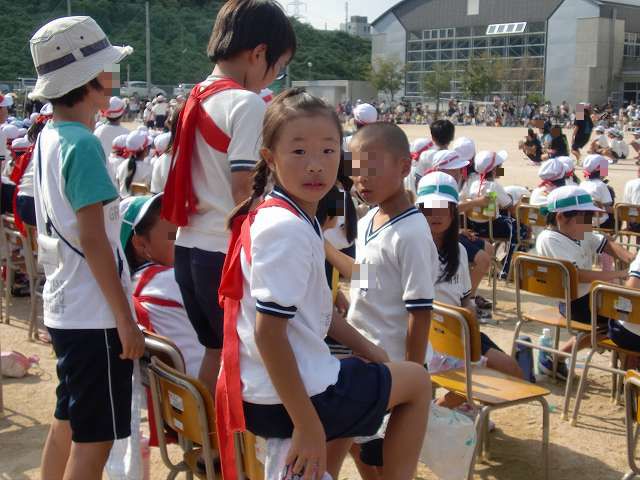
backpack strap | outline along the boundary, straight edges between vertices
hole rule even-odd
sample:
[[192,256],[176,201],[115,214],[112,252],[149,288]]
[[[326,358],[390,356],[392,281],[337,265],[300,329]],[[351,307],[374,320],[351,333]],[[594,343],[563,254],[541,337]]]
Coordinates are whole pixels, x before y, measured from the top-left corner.
[[250,228],[258,211],[264,208],[277,207],[284,208],[300,218],[300,213],[290,204],[284,200],[272,197],[263,202],[246,216],[234,218],[230,246],[225,261],[219,292],[219,300],[224,312],[224,327],[222,357],[222,365],[215,392],[216,406],[216,424],[222,469],[225,480],[237,480],[238,476],[236,466],[233,433],[246,430],[243,408],[239,352],[240,342],[237,330],[237,318],[240,311],[240,303],[243,297],[243,277],[240,254],[243,250],[246,260],[251,264],[251,243]]

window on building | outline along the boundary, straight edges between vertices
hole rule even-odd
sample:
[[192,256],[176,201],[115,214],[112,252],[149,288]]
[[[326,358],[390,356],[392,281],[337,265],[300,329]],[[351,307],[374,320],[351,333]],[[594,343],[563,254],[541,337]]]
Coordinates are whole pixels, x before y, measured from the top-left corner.
[[450,49],[454,48],[454,44],[453,40],[440,40],[439,45],[440,49]]
[[427,60],[436,60],[438,57],[438,52],[439,51],[435,50],[424,51],[424,59]]
[[527,55],[533,57],[543,56],[544,51],[544,47],[542,46],[537,45],[531,46],[531,45],[527,47]]
[[452,60],[453,58],[453,50],[443,50],[441,51],[440,52],[440,59],[443,60]]
[[531,34],[527,36],[527,44],[530,45],[543,45],[545,42],[545,36],[540,34]]
[[461,49],[456,51],[456,58],[461,59],[468,59],[470,55],[470,50],[466,49]]
[[420,51],[422,48],[422,41],[409,41],[408,44],[407,50],[410,51]]
[[522,35],[513,35],[508,37],[509,41],[509,45],[524,45],[525,39],[526,38]]
[[491,38],[489,43],[491,47],[501,47],[506,45],[506,37],[497,37],[495,38]]
[[434,40],[429,40],[431,41],[425,41],[423,42],[423,46],[424,50],[436,50],[438,45],[438,42]]
[[455,41],[455,45],[457,49],[465,49],[470,47],[470,43],[471,43],[469,39],[458,39]]
[[508,56],[511,57],[522,57],[524,54],[524,47],[522,46],[510,46],[508,50]]
[[505,49],[504,47],[500,47],[498,48],[491,48],[490,51],[490,56],[495,58],[504,57],[505,55]]
[[640,34],[638,33],[626,32],[624,42],[624,56],[627,57],[637,58],[640,57]]
[[416,51],[418,52],[408,52],[407,59],[407,61],[412,62],[418,61],[422,61],[422,52],[420,51]]
[[473,43],[473,47],[476,48],[486,48],[487,46],[487,39],[485,38],[474,38]]
[[524,32],[527,24],[526,22],[515,22],[517,23],[497,24],[492,24],[487,27],[485,35],[496,35],[516,33],[520,33]]

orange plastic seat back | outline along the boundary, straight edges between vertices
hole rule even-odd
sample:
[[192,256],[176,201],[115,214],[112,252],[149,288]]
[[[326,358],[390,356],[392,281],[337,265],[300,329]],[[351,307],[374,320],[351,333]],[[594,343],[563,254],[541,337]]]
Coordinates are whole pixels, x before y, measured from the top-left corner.
[[615,205],[615,214],[618,222],[627,222],[627,228],[629,223],[640,223],[640,206],[632,204],[624,203],[619,203]]
[[597,281],[592,284],[591,291],[591,295],[596,295],[596,309],[597,315],[612,319],[636,324],[640,324],[640,290],[600,281]]
[[513,263],[515,270],[516,280],[521,290],[540,295],[552,298],[564,300],[566,289],[570,288],[570,298],[573,299],[577,298],[577,268],[570,262],[565,260],[553,259],[530,254],[516,253],[513,259]]
[[432,315],[429,339],[433,349],[440,353],[445,354],[460,359],[465,359],[465,334],[469,336],[470,358],[471,362],[479,361],[481,356],[480,334],[479,327],[477,320],[473,314],[465,309],[443,304],[438,302],[434,302],[434,308]]
[[546,216],[540,212],[540,207],[532,205],[524,204],[520,204],[517,208],[517,218],[521,225],[544,227],[546,226]]

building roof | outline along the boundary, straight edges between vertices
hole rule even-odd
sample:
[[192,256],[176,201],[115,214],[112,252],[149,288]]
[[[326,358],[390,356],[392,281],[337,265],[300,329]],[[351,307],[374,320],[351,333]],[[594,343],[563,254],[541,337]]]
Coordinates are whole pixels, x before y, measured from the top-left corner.
[[597,4],[614,5],[633,7],[640,7],[640,0],[591,0],[592,2]]

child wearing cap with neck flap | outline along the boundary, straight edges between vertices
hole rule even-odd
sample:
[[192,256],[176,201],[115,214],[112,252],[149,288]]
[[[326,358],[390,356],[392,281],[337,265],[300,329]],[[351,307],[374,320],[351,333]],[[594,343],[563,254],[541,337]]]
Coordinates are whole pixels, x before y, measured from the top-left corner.
[[109,108],[100,112],[107,121],[97,127],[94,132],[100,141],[103,147],[106,156],[109,156],[112,150],[113,139],[121,135],[128,135],[131,131],[120,124],[126,110],[124,100],[116,96],[110,98]]
[[542,181],[537,188],[532,191],[530,199],[530,205],[547,205],[547,198],[550,192],[559,187],[565,186],[565,173],[566,167],[557,157],[544,162],[538,171],[538,176]]
[[[589,303],[589,293],[591,282],[598,280],[611,281],[627,277],[627,271],[593,271],[593,259],[595,255],[605,252],[627,264],[633,260],[633,255],[612,240],[598,233],[592,232],[592,218],[595,212],[603,212],[593,202],[586,190],[575,186],[565,186],[554,189],[549,195],[546,208],[548,227],[536,238],[536,254],[543,256],[571,261],[578,268],[578,299],[571,301],[571,315],[573,321],[590,324],[591,318]],[[541,355],[539,363],[540,371],[550,376],[553,369],[551,356]],[[561,362],[558,369],[559,378],[567,379],[568,371],[566,364]],[[570,353],[576,340],[574,337],[562,346],[561,351]],[[583,348],[590,344],[590,337],[586,336],[578,347]],[[559,307],[562,314],[566,313],[566,306],[562,302]],[[606,318],[598,320],[606,323]]]
[[144,350],[144,339],[133,317],[130,301],[130,278],[119,239],[120,222],[118,194],[107,171],[105,154],[100,142],[92,133],[95,115],[99,110],[108,108],[110,91],[118,86],[119,77],[117,64],[132,51],[131,47],[113,47],[102,30],[91,17],[64,17],[52,21],[38,30],[30,40],[31,51],[38,78],[29,98],[50,101],[53,106],[53,119],[46,123],[36,142],[33,159],[35,175],[35,202],[39,250],[38,261],[44,265],[46,280],[43,291],[44,319],[56,354],[59,381],[54,419],[44,448],[41,473],[43,478],[100,478],[114,440],[130,436],[133,359],[139,358]]
[[[475,307],[471,295],[471,281],[466,250],[460,240],[458,223],[459,215],[458,207],[459,199],[457,182],[450,176],[442,172],[433,172],[422,178],[419,184],[416,205],[428,221],[433,240],[438,251],[439,267],[435,283],[435,301],[454,306],[466,308],[475,314]],[[485,334],[481,332],[481,352],[483,356],[483,363],[504,373],[522,378],[522,373],[516,361],[505,353]],[[453,368],[459,368],[461,360],[447,357],[431,350],[427,362],[429,371],[433,373]],[[448,408],[453,408],[463,403],[464,398],[453,394],[449,394],[439,400],[439,404]]]
[[615,192],[606,184],[604,180],[608,173],[608,161],[603,155],[591,154],[585,158],[583,164],[584,174],[586,178],[580,185],[585,191],[590,194],[594,202],[605,211],[596,219],[596,225],[601,228],[614,229],[614,218],[605,212],[613,213],[614,200]]
[[116,175],[116,180],[121,198],[125,198],[131,195],[131,186],[133,183],[145,185],[148,189],[150,187],[152,167],[147,159],[152,142],[146,131],[141,130],[137,130],[128,134],[126,141],[126,155],[129,159],[119,165]]
[[[378,112],[376,108],[370,104],[366,103],[363,103],[356,106],[353,110],[353,120],[356,127],[356,131],[364,127],[364,126],[378,121]],[[343,143],[343,151],[349,152],[349,145],[353,135],[349,135],[344,138]]]

